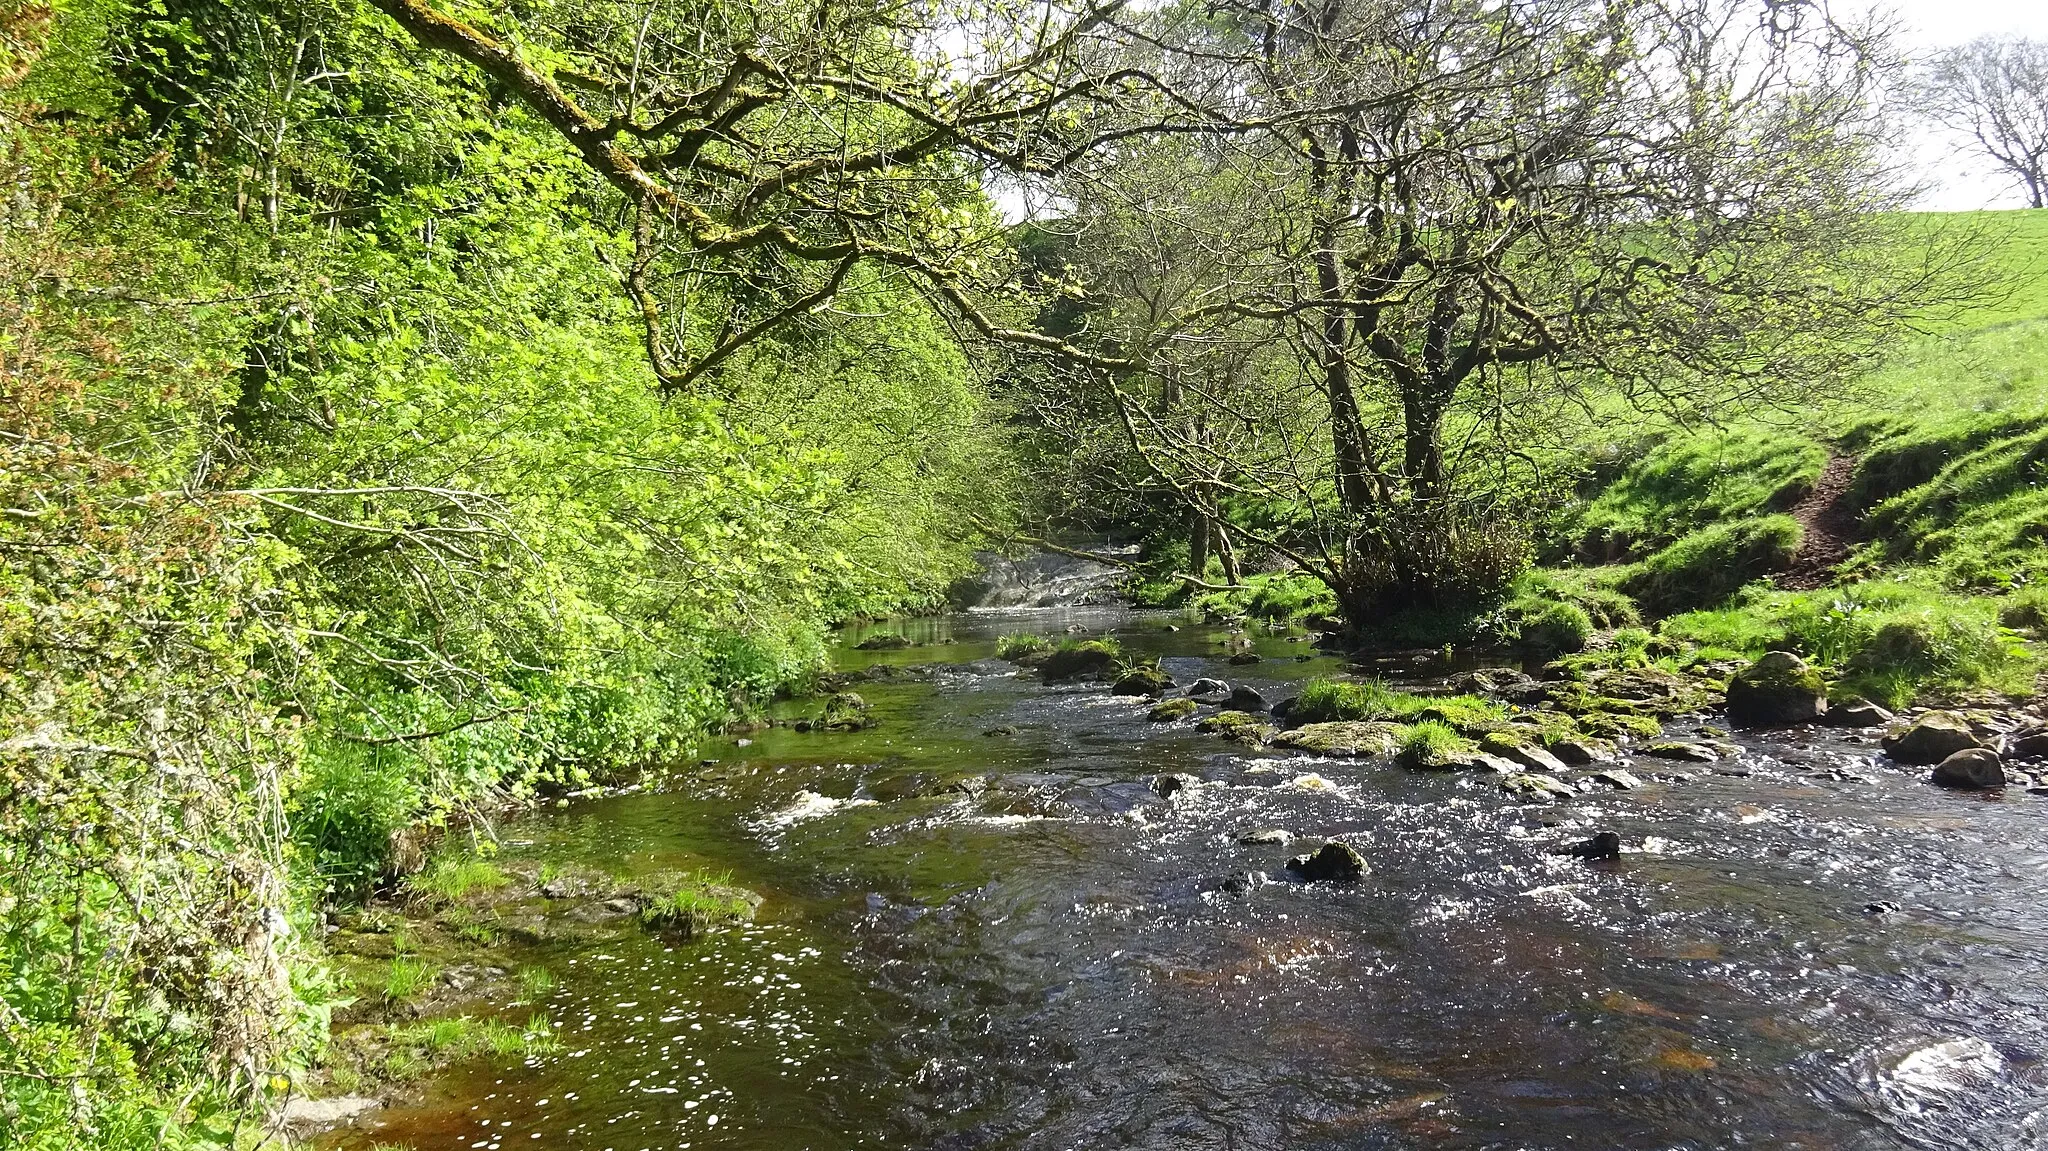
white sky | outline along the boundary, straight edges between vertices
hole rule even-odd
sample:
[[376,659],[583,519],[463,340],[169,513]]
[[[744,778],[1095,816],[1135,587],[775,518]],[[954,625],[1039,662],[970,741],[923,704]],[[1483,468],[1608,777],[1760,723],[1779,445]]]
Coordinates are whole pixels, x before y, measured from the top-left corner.
[[[1843,8],[1886,11],[1899,19],[1901,45],[1914,59],[1923,59],[1934,51],[1986,35],[2018,35],[2048,41],[2048,0],[1836,0],[1838,13]],[[1929,134],[1914,142],[1915,161],[1932,188],[1923,206],[1930,209],[1959,210],[2024,206],[2024,202],[2009,182],[1993,171],[1960,141]]]

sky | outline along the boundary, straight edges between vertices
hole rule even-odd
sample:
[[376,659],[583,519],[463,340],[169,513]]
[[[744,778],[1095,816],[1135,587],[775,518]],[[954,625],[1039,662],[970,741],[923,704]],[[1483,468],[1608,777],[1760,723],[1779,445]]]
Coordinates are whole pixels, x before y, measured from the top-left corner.
[[[1887,12],[1899,20],[1900,45],[1913,59],[1922,59],[1936,51],[1986,35],[2015,35],[2048,41],[2048,0],[1847,0],[1836,0],[1837,6]],[[1922,207],[1939,210],[2021,207],[2025,204],[2008,180],[1999,176],[1959,141],[1926,133],[1914,141],[1915,161],[1932,188]]]

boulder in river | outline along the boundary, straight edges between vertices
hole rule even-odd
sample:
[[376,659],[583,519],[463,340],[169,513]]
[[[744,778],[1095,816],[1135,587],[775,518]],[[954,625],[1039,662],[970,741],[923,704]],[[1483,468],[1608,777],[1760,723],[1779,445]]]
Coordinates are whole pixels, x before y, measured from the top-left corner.
[[1118,656],[1116,649],[1099,640],[1088,640],[1077,643],[1063,644],[1046,657],[1040,666],[1043,679],[1048,683],[1085,676],[1093,678],[1106,676],[1116,664]]
[[914,641],[908,637],[897,633],[881,632],[872,635],[858,642],[855,646],[856,650],[870,651],[897,650],[915,646]]
[[1232,691],[1225,705],[1229,709],[1251,713],[1265,711],[1267,706],[1264,697],[1256,690],[1246,685],[1238,685]]
[[839,692],[829,698],[822,716],[814,723],[817,730],[838,731],[854,731],[873,726],[874,721],[869,714],[869,707],[863,697],[853,692]]
[[1621,837],[1615,832],[1600,832],[1586,840],[1555,850],[1554,854],[1566,855],[1589,861],[1605,860],[1618,858],[1621,853],[1622,845]]
[[1235,840],[1239,845],[1250,846],[1283,846],[1292,841],[1293,835],[1283,828],[1262,828],[1241,833]]
[[1228,699],[1232,689],[1230,685],[1220,680],[1205,677],[1195,681],[1187,690],[1187,697],[1205,703],[1221,703]]
[[1397,748],[1402,728],[1394,723],[1340,721],[1305,725],[1282,733],[1273,739],[1274,746],[1304,751],[1320,755],[1374,758],[1393,754]]
[[2048,732],[2037,732],[2016,738],[2012,741],[2010,750],[2013,757],[2025,759],[2048,759]]
[[1642,786],[1642,781],[1631,772],[1616,767],[1590,773],[1586,778],[1617,790],[1632,790]]
[[1531,773],[1519,773],[1505,777],[1501,783],[1502,790],[1517,798],[1537,802],[1548,802],[1554,800],[1576,798],[1577,792],[1567,784],[1551,776]]
[[1179,793],[1197,788],[1202,782],[1200,778],[1188,773],[1167,773],[1155,776],[1151,783],[1151,789],[1162,798],[1170,798]]
[[1984,746],[1965,718],[1953,712],[1931,711],[1921,716],[1907,727],[1887,735],[1883,742],[1884,752],[1897,762],[1910,765],[1937,765],[1957,752]]
[[1112,694],[1120,696],[1160,696],[1175,686],[1173,679],[1158,664],[1140,664],[1126,669],[1115,680],[1111,689]]
[[2001,760],[1995,752],[1984,748],[1967,748],[1956,752],[1945,758],[1932,771],[1931,782],[1941,786],[1962,789],[1984,789],[2004,787],[2007,781]]
[[1735,724],[1747,726],[1771,726],[1813,722],[1826,714],[1828,709],[1826,682],[1820,673],[1795,654],[1783,651],[1768,652],[1732,677],[1726,693],[1729,719]]
[[1246,651],[1235,653],[1229,657],[1228,662],[1233,665],[1250,665],[1262,662],[1262,657],[1255,653]]
[[1370,869],[1361,854],[1351,846],[1341,841],[1333,840],[1324,844],[1314,852],[1289,858],[1285,867],[1307,881],[1341,880],[1355,880],[1369,873]]
[[1154,705],[1147,714],[1148,721],[1157,722],[1172,722],[1191,716],[1200,710],[1200,706],[1195,700],[1188,698],[1175,698],[1161,701]]

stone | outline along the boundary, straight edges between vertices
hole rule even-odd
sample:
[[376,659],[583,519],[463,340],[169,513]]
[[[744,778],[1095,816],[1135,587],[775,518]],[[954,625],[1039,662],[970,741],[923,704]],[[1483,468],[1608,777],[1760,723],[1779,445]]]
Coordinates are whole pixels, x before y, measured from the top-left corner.
[[1201,720],[1197,725],[1197,730],[1204,733],[1220,735],[1227,739],[1250,744],[1260,744],[1273,737],[1278,729],[1261,721],[1255,716],[1244,712],[1227,710]]
[[382,1106],[381,1100],[362,1096],[347,1095],[316,1099],[297,1097],[287,1102],[278,1114],[282,1126],[299,1130],[307,1130],[329,1127],[351,1121]]
[[1229,709],[1252,713],[1266,711],[1266,702],[1262,694],[1247,685],[1238,685],[1232,691],[1225,705]]
[[1730,678],[1726,695],[1729,719],[1735,724],[1747,726],[1772,726],[1813,722],[1827,714],[1828,704],[1825,679],[1795,653],[1772,650]]
[[822,716],[813,721],[813,730],[840,731],[856,731],[873,726],[874,721],[869,713],[869,706],[863,697],[853,692],[839,692],[829,698]]
[[1617,768],[1613,768],[1591,773],[1587,778],[1618,790],[1632,790],[1642,786],[1642,781],[1630,772]]
[[1343,880],[1355,880],[1371,872],[1363,856],[1351,846],[1341,841],[1332,840],[1324,844],[1314,852],[1293,857],[1286,862],[1286,868],[1308,881]]
[[1171,722],[1186,718],[1200,711],[1200,706],[1195,700],[1188,698],[1176,698],[1161,701],[1153,706],[1147,714],[1147,718],[1152,722]]
[[1501,757],[1530,770],[1544,772],[1563,772],[1567,765],[1558,757],[1540,746],[1508,733],[1494,731],[1481,738],[1480,747],[1483,752]]
[[1576,797],[1577,792],[1567,784],[1551,776],[1527,773],[1518,773],[1505,777],[1501,784],[1502,790],[1515,797],[1535,802],[1545,802]]
[[1166,773],[1155,777],[1151,782],[1151,789],[1162,798],[1170,798],[1182,791],[1191,790],[1200,786],[1202,781],[1199,777],[1186,773]]
[[1271,706],[1270,713],[1275,719],[1284,721],[1289,718],[1299,701],[1298,694],[1286,697]]
[[2023,736],[2012,741],[2010,748],[2011,755],[2016,758],[2027,759],[2048,759],[2048,732],[2040,732]]
[[1565,764],[1573,766],[1584,766],[1593,764],[1613,762],[1617,756],[1614,746],[1605,740],[1589,739],[1560,740],[1550,745],[1549,751]]
[[1262,657],[1253,652],[1238,652],[1228,657],[1228,663],[1241,666],[1255,664],[1262,662]]
[[1273,739],[1273,745],[1323,755],[1374,758],[1393,754],[1398,746],[1401,729],[1399,725],[1385,722],[1339,721],[1306,725],[1281,733]]
[[1221,890],[1232,895],[1242,896],[1247,895],[1265,885],[1268,880],[1265,872],[1249,870],[1232,874],[1224,879],[1220,886]]
[[1197,680],[1187,690],[1188,698],[1207,703],[1222,703],[1227,699],[1232,690],[1230,685],[1220,680],[1205,677]]
[[1888,734],[1883,741],[1884,752],[1897,762],[1910,765],[1937,765],[1957,752],[1984,746],[1966,719],[1957,713],[1931,710],[1906,727]]
[[1642,754],[1659,758],[1692,762],[1707,763],[1716,762],[1721,756],[1713,748],[1694,743],[1676,742],[1659,742],[1647,745],[1641,749]]
[[1983,789],[2004,787],[2007,781],[2001,760],[1995,752],[1984,748],[1966,748],[1946,757],[1933,770],[1930,781],[1941,786],[1962,789]]
[[1237,844],[1247,846],[1284,846],[1294,838],[1289,831],[1279,828],[1264,828],[1241,833],[1236,839]]
[[1004,737],[1013,736],[1017,733],[1017,729],[1010,725],[998,725],[985,730],[982,734],[986,737]]
[[1118,654],[1116,650],[1098,639],[1057,647],[1040,665],[1042,677],[1048,683],[1080,677],[1098,678],[1105,677],[1116,665]]
[[1867,701],[1855,700],[1832,707],[1824,720],[1831,725],[1846,728],[1866,728],[1884,726],[1895,722],[1895,716],[1885,708]]
[[879,633],[862,640],[855,645],[856,650],[873,651],[905,649],[915,645],[909,637],[893,633]]
[[1121,673],[1112,683],[1111,694],[1119,696],[1160,696],[1175,686],[1173,679],[1157,664],[1142,664],[1130,668]]
[[1600,832],[1584,841],[1554,850],[1552,854],[1559,854],[1590,861],[1606,860],[1619,858],[1622,848],[1621,836],[1613,832]]

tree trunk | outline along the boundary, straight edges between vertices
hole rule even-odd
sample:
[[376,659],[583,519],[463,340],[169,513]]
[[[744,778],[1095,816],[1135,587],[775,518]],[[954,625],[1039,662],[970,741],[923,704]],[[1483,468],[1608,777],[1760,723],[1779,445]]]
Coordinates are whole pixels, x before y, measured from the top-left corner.
[[1226,582],[1234,586],[1239,585],[1243,582],[1238,557],[1227,530],[1220,519],[1214,522],[1214,535],[1215,549],[1221,561]]
[[1189,574],[1198,579],[1206,579],[1206,571],[1209,554],[1209,546],[1212,529],[1209,516],[1201,508],[1190,509],[1188,531],[1190,549]]

